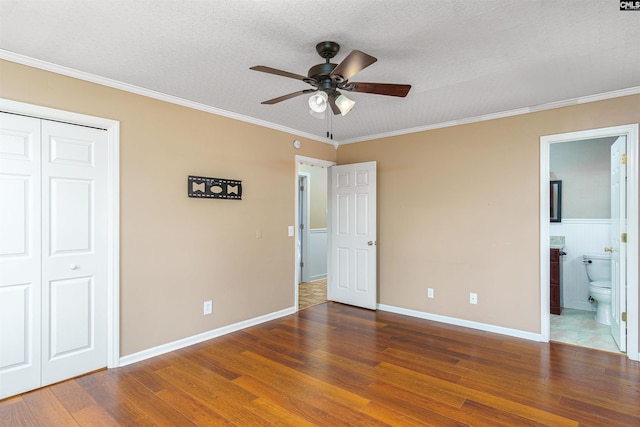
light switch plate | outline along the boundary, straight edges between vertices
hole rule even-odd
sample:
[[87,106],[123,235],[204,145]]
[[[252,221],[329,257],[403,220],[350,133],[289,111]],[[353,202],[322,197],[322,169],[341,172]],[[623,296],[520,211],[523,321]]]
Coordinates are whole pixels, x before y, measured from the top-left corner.
[[470,304],[478,304],[478,297],[477,293],[470,293]]
[[288,226],[288,235],[289,237],[293,237],[294,235],[294,226]]
[[210,300],[206,301],[204,303],[203,311],[204,315],[208,315],[212,314],[212,301]]

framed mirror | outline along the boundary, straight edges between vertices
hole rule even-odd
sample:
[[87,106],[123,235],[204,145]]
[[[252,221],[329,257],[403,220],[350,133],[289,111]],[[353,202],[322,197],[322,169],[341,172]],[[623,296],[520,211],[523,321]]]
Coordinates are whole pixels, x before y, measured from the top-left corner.
[[562,180],[554,180],[550,182],[550,222],[561,222],[562,186]]

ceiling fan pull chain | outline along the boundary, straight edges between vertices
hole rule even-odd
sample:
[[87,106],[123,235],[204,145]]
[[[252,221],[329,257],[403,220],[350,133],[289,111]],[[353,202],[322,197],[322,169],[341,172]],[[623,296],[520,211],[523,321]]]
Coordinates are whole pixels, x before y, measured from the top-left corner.
[[330,135],[330,139],[333,140],[332,125],[332,120],[333,116],[330,114],[328,114],[329,118],[330,130],[331,131]]
[[328,139],[330,134],[329,129],[329,125],[330,115],[332,114],[326,113],[325,112],[326,122],[326,138]]

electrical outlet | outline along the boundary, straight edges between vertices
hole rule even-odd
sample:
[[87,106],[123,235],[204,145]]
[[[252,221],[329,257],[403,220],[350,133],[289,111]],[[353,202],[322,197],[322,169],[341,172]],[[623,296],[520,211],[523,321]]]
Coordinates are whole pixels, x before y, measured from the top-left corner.
[[212,314],[212,301],[210,300],[204,302],[204,315],[208,315]]
[[432,299],[433,297],[434,299],[434,289],[432,288],[428,288],[428,293],[427,297]]
[[478,304],[478,297],[477,293],[470,293],[470,298],[469,300],[470,304]]

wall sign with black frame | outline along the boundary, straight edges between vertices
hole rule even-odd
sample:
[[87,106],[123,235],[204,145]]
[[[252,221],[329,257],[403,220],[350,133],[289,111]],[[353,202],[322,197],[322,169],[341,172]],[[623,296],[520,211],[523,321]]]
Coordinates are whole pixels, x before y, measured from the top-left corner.
[[195,176],[188,176],[188,197],[197,198],[229,199],[236,200],[242,200],[242,181],[236,180]]

